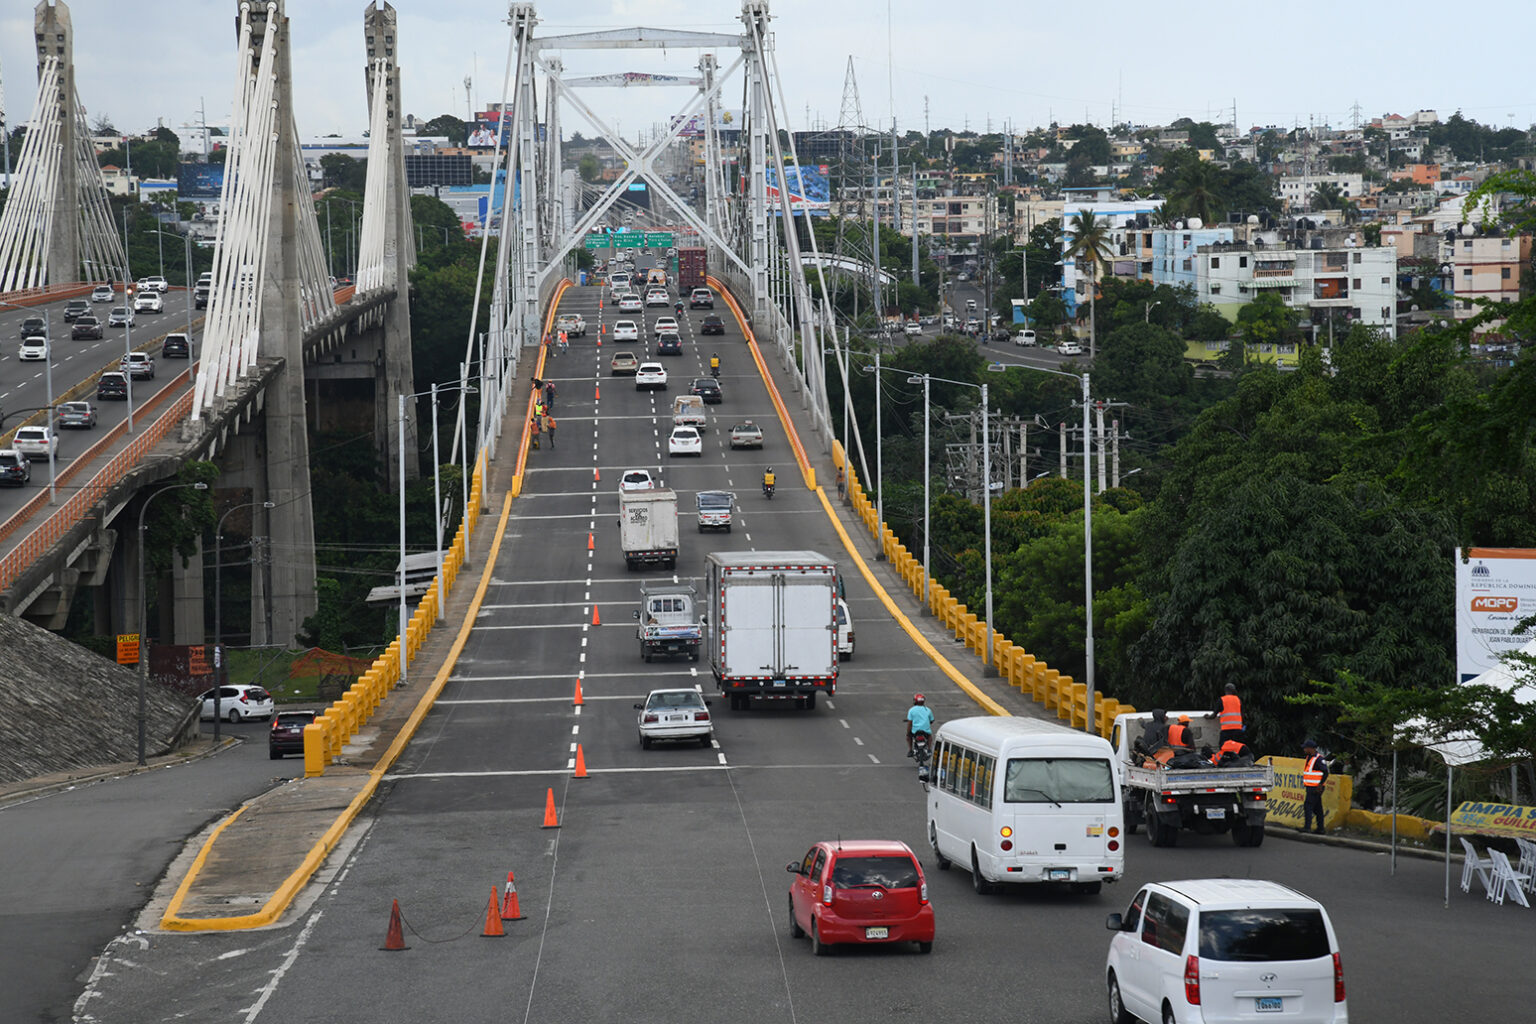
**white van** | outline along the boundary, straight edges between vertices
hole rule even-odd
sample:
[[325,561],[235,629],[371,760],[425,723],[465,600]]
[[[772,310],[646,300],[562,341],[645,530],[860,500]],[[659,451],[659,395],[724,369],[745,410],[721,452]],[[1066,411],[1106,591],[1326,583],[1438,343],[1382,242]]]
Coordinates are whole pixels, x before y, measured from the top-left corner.
[[974,890],[985,894],[995,884],[1059,883],[1089,894],[1098,893],[1103,881],[1117,882],[1124,871],[1123,819],[1112,749],[1105,739],[1031,717],[969,717],[941,724],[935,737],[932,780],[927,797],[927,834],[941,871],[956,861],[971,870]]
[[1106,977],[1110,1020],[1126,1024],[1136,1018],[1147,1021],[1249,1022],[1269,1017],[1292,1024],[1347,1024],[1348,1012],[1339,943],[1326,911],[1316,900],[1278,883],[1248,878],[1221,878],[1148,883],[1140,889],[1124,914],[1110,914],[1105,925],[1115,933],[1107,956]]

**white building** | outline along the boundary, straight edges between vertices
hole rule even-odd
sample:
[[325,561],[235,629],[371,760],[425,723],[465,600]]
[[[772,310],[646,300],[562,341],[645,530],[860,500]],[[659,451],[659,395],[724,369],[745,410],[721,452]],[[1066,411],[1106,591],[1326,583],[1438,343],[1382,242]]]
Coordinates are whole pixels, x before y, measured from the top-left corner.
[[1327,320],[1317,315],[1331,309],[1342,310],[1351,321],[1391,330],[1395,322],[1397,253],[1395,245],[1368,247],[1347,245],[1325,248],[1322,234],[1313,234],[1294,242],[1276,244],[1250,243],[1217,244],[1199,247],[1193,259],[1197,301],[1211,303],[1226,316],[1235,319],[1237,308],[1254,300],[1261,291],[1275,290],[1289,306],[1307,310],[1310,320]]
[[1287,176],[1279,178],[1279,191],[1281,199],[1285,201],[1288,209],[1304,209],[1310,207],[1313,195],[1319,187],[1326,185],[1336,185],[1346,199],[1359,198],[1364,192],[1364,180],[1362,174],[1317,174],[1300,176]]
[[[1108,224],[1112,267],[1100,276],[1150,277],[1152,269],[1152,246],[1151,215],[1163,205],[1163,199],[1142,199],[1107,201],[1081,201],[1068,197],[1062,204],[1062,297],[1069,315],[1075,316],[1078,303],[1089,301],[1089,276],[1078,274],[1075,259],[1065,255],[1073,240],[1074,216],[1089,211]],[[1064,188],[1063,193],[1070,197],[1074,190]]]

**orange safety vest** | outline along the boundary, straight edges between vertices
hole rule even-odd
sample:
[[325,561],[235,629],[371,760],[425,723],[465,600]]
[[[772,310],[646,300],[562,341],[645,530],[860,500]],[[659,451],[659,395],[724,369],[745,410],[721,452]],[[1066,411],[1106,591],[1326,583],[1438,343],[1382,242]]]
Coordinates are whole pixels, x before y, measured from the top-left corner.
[[1168,741],[1169,746],[1177,748],[1182,747],[1190,747],[1186,735],[1188,731],[1187,727],[1180,723],[1174,723],[1169,726],[1168,733]]
[[1237,740],[1226,740],[1222,745],[1218,755],[1225,755],[1229,753],[1236,755],[1240,755],[1244,752],[1245,745],[1241,742]]
[[1243,728],[1240,699],[1236,695],[1225,694],[1220,698],[1221,710],[1219,714],[1219,721],[1220,729],[1224,731],[1239,730]]
[[1317,788],[1322,786],[1324,781],[1324,772],[1317,766],[1321,755],[1314,755],[1307,759],[1304,766],[1303,777],[1304,785],[1308,788]]

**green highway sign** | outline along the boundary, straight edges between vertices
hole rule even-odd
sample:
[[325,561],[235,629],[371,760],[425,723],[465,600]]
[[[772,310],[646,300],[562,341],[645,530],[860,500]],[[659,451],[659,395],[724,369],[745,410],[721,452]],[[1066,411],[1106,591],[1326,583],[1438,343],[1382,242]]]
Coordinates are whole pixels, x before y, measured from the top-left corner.
[[669,248],[673,246],[673,233],[649,233],[645,235],[645,246],[652,247]]
[[595,249],[604,247],[608,245],[607,236],[600,234],[590,234],[585,237],[584,244],[585,248],[590,249]]
[[611,238],[614,246],[618,248],[640,248],[643,244],[643,234],[636,232],[615,233]]

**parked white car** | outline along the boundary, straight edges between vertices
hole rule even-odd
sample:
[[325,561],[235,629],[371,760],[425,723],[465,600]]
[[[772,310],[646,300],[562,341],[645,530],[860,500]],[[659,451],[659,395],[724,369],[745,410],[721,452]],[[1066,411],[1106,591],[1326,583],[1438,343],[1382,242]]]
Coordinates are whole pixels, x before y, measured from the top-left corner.
[[[275,711],[275,703],[270,693],[260,686],[244,684],[222,686],[218,693],[218,716],[224,720],[235,723],[254,718],[271,719]],[[200,719],[213,720],[215,716],[215,690],[208,690],[200,696]]]
[[916,320],[905,322],[903,326],[903,333],[908,336],[918,336],[923,333],[921,324]]
[[635,342],[639,340],[639,328],[635,321],[626,319],[615,320],[612,336],[612,340],[616,342],[624,341]]
[[46,338],[39,336],[34,336],[23,339],[18,354],[18,360],[27,361],[48,360],[48,346]]
[[1115,932],[1108,951],[1106,977],[1110,1021],[1198,1021],[1210,1024],[1273,1019],[1291,1024],[1343,1024],[1349,1020],[1339,943],[1325,908],[1314,899],[1279,883],[1248,878],[1219,878],[1150,883],[1141,887],[1124,914],[1110,914],[1105,925]]
[[692,426],[676,426],[669,437],[668,444],[668,456],[686,455],[702,456],[702,439],[697,428]]

